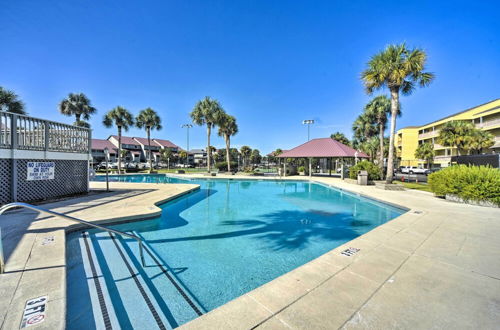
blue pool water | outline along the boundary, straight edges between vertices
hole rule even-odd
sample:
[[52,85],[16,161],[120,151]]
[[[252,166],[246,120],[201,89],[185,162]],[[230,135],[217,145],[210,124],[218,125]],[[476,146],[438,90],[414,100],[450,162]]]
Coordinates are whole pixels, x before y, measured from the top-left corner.
[[146,261],[147,267],[141,267],[136,241],[93,230],[68,234],[68,328],[99,328],[108,325],[124,328],[140,327],[145,328],[174,328],[251,290],[402,214],[405,210],[318,184],[300,181],[236,180],[209,179],[187,180],[159,175],[120,176],[109,176],[112,181],[175,183],[190,183],[201,184],[199,190],[162,205],[162,217],[149,220],[116,225],[111,228],[133,233],[143,238],[147,246]]

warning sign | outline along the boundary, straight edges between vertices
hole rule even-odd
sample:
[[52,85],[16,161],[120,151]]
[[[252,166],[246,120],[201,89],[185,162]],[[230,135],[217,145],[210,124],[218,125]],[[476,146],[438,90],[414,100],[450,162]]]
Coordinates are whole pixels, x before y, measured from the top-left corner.
[[20,328],[23,328],[38,324],[44,321],[46,315],[46,311],[48,296],[40,297],[28,300],[26,303]]
[[55,162],[27,162],[27,181],[40,180],[49,180],[54,179],[55,166]]

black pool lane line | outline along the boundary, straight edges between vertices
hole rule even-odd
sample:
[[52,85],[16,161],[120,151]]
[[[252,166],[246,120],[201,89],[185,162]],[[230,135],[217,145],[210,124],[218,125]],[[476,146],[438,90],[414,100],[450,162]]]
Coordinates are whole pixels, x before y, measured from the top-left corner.
[[204,314],[200,311],[200,310],[193,302],[190,298],[184,291],[181,287],[161,264],[157,259],[149,250],[145,245],[144,249],[162,271],[168,279],[174,286],[197,315],[200,316]]
[[100,308],[103,318],[104,325],[106,330],[112,329],[111,323],[106,305],[106,304],[98,276],[96,270],[92,255],[91,254],[90,247],[88,241],[88,237],[86,233],[83,233],[82,235],[84,239],[87,255],[90,265],[95,287],[96,287],[97,295]]
[[135,273],[129,263],[116,241],[116,238],[110,233],[108,233],[116,247],[127,268],[129,272],[140,292],[147,305],[153,316],[159,328],[163,330],[166,330],[166,328],[148,296],[138,278],[137,277],[138,273]]

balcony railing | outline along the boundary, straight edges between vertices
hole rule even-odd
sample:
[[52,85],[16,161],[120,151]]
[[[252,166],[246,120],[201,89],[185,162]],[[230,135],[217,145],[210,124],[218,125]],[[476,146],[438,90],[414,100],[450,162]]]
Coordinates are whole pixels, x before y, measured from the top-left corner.
[[496,119],[489,120],[485,120],[481,123],[476,123],[476,127],[481,128],[486,128],[500,125],[500,118],[496,118]]
[[424,133],[419,134],[418,137],[420,139],[422,139],[434,137],[438,135],[438,131],[436,130],[437,131],[432,131]]
[[15,149],[41,151],[70,152],[73,153],[89,153],[91,136],[90,129],[65,124],[32,117],[23,115],[0,111],[0,148],[7,149]]

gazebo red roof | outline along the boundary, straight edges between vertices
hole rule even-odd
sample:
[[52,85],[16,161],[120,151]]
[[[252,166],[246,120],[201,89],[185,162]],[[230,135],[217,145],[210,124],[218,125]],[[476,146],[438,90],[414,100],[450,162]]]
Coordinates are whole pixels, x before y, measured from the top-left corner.
[[276,157],[283,158],[318,158],[341,157],[348,157],[369,158],[369,156],[362,152],[357,151],[354,149],[330,138],[316,138],[318,139],[313,139],[305,143],[283,153]]

